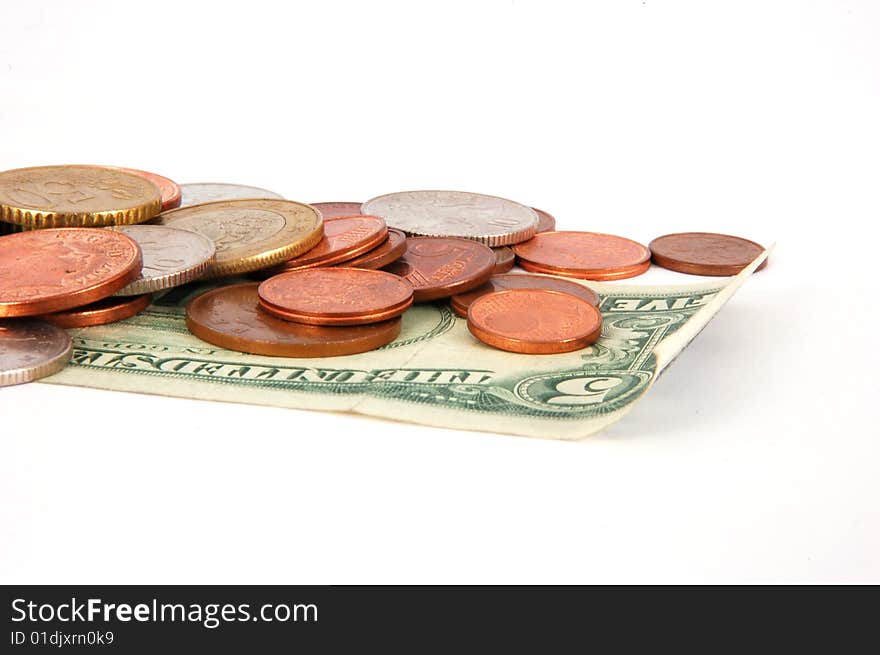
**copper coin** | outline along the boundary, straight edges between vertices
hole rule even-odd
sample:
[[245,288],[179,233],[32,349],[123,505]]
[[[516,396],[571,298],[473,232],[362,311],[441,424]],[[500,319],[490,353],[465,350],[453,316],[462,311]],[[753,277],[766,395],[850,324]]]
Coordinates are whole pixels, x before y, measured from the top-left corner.
[[552,215],[542,210],[533,207],[532,209],[537,213],[539,219],[537,232],[539,233],[552,231],[556,231],[556,220]]
[[454,312],[460,316],[466,317],[470,304],[480,297],[495,291],[520,288],[553,290],[577,296],[593,305],[598,307],[600,299],[596,293],[584,285],[571,281],[542,275],[511,274],[507,275],[495,275],[485,284],[468,292],[451,297],[451,306]]
[[133,169],[121,167],[110,167],[112,168],[140,176],[150,181],[159,188],[161,196],[161,212],[178,207],[181,203],[181,188],[177,183],[170,179],[154,173]]
[[261,306],[270,313],[286,320],[315,325],[359,325],[379,322],[399,316],[412,305],[413,289],[409,283],[397,276],[386,272],[363,269],[329,268],[312,268],[280,274],[265,281],[258,288]]
[[495,254],[489,247],[475,241],[449,237],[409,237],[407,241],[407,251],[401,258],[383,269],[406,279],[414,287],[414,302],[422,302],[451,296],[474,288],[484,283],[492,276],[496,262]]
[[109,230],[82,228],[60,228],[17,233],[0,238],[0,317],[29,316],[56,312],[90,303],[111,295],[139,277],[142,265],[141,249],[136,242],[122,233]]
[[319,203],[311,203],[311,206],[319,210],[325,220],[332,218],[342,217],[357,216],[362,215],[361,208],[362,203],[356,202],[323,202]]
[[74,328],[109,324],[118,321],[134,316],[148,307],[152,298],[151,293],[138,296],[112,297],[103,299],[82,307],[71,309],[61,312],[43,315],[38,318],[64,328]]
[[495,275],[506,273],[513,268],[515,261],[515,254],[511,248],[506,246],[493,248],[496,258],[496,264],[492,274]]
[[[762,246],[752,241],[730,235],[696,232],[664,235],[655,239],[649,245],[654,263],[667,269],[690,274],[708,276],[727,276],[736,275],[764,251]],[[755,270],[760,270],[767,264],[766,260]]]
[[339,267],[371,269],[379,269],[397,260],[405,253],[407,237],[402,231],[392,228],[388,228],[388,237],[383,243],[366,253],[350,260],[335,265]]
[[339,327],[326,327],[299,324],[275,318],[259,306],[258,283],[246,283],[217,288],[193,299],[186,307],[186,323],[192,334],[207,342],[231,350],[262,355],[286,357],[327,357],[353,354],[373,350],[393,341],[400,333],[401,317],[370,325]]
[[586,232],[560,231],[542,233],[525,242],[513,247],[522,268],[529,271],[592,280],[613,280],[633,277],[646,271],[650,265],[650,251],[643,245],[626,238],[606,234]]
[[280,265],[276,270],[280,271],[330,265],[351,259],[374,248],[387,238],[387,228],[383,219],[375,216],[364,215],[329,219],[324,222],[324,237],[314,248]]
[[508,289],[484,295],[473,302],[468,311],[468,328],[474,336],[489,345],[506,351],[529,354],[550,354],[568,352],[583,348],[597,340],[601,333],[602,317],[598,309],[581,298],[565,293],[543,289]]

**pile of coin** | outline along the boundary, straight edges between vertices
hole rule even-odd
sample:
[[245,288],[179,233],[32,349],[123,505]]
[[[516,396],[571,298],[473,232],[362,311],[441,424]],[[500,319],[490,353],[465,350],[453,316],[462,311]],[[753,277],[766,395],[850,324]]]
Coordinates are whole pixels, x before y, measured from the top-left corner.
[[[381,347],[399,336],[402,317],[413,303],[447,301],[479,342],[510,352],[549,355],[583,348],[600,337],[602,322],[598,296],[582,283],[563,279],[616,280],[638,276],[653,264],[696,275],[734,275],[764,251],[757,243],[727,235],[696,233],[664,235],[645,246],[624,237],[592,232],[556,231],[556,219],[544,211],[498,197],[458,191],[411,191],[381,195],[365,202],[298,203],[259,187],[215,183],[177,184],[164,176],[128,168],[85,165],[36,167],[0,172],[0,279],[0,385],[20,383],[54,373],[66,364],[73,346],[64,328],[81,328],[126,319],[149,307],[152,295],[205,277],[217,280],[217,286],[193,299],[186,308],[187,327],[199,338],[227,349],[272,356],[309,357],[348,355]],[[257,278],[253,283],[224,283],[224,278],[244,274]],[[516,265],[531,273],[505,274]]]

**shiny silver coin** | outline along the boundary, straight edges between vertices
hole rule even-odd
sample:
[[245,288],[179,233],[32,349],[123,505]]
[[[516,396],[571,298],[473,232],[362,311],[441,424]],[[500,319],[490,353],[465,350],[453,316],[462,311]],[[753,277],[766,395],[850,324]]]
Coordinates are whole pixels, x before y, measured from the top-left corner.
[[531,208],[503,198],[468,192],[452,191],[429,191],[425,190],[393,193],[374,198],[362,204],[361,213],[383,217],[389,227],[393,227],[415,236],[454,237],[471,239],[492,247],[515,244],[530,239],[537,232],[538,214]]
[[203,235],[191,231],[160,225],[133,225],[108,228],[121,232],[136,241],[142,249],[143,266],[140,277],[113,295],[120,296],[128,296],[141,295],[175,287],[197,279],[207,272],[214,258],[215,246],[212,240]]
[[43,321],[31,319],[0,319],[0,387],[25,383],[51,375],[63,369],[69,360],[72,352],[72,340],[65,330]]
[[236,184],[216,183],[192,183],[180,185],[182,197],[180,207],[188,206],[223,200],[246,199],[284,199],[281,195],[262,188]]

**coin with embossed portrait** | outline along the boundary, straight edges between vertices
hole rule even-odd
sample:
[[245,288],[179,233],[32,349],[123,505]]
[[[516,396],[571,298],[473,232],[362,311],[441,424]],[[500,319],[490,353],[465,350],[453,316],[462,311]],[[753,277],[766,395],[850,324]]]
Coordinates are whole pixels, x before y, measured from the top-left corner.
[[140,223],[148,220],[158,213],[161,207],[160,189],[151,181],[142,176],[114,168],[88,165],[70,165],[66,166],[47,166],[17,169],[0,172],[0,220],[28,229],[59,227],[89,227]]
[[249,272],[276,265],[312,248],[320,241],[323,235],[323,223],[318,211],[306,204],[285,200],[265,200],[254,199],[215,202],[181,208],[160,214],[157,224],[193,231],[212,239],[216,250],[215,257],[206,276],[215,277]]
[[510,200],[493,196],[467,192],[426,190],[393,193],[373,198],[362,205],[362,213],[383,217],[389,227],[400,229],[409,235],[441,237],[454,237],[471,239],[493,247],[513,244],[527,240],[535,234],[538,226],[538,217],[533,209]]
[[383,269],[406,279],[414,287],[414,302],[421,302],[448,297],[474,288],[484,283],[492,276],[496,263],[495,253],[487,246],[471,240],[452,238],[414,237],[407,239],[407,250],[402,257]]
[[63,369],[67,364],[72,352],[72,342],[70,336],[62,329],[43,321],[31,319],[0,320],[0,387],[25,383],[51,375]]
[[111,295],[137,278],[142,266],[141,250],[136,242],[124,234],[108,230],[81,228],[58,228],[17,233],[0,238],[0,317],[31,316],[60,311],[90,303]]
[[215,254],[215,247],[212,240],[201,234],[194,232],[162,225],[135,225],[107,228],[125,234],[138,243],[142,250],[143,264],[140,277],[116,293],[117,296],[130,296],[150,293],[178,286],[199,278],[208,270]]
[[257,187],[244,185],[223,183],[190,183],[180,185],[181,193],[180,207],[186,207],[211,202],[241,199],[283,199],[283,196],[275,192]]
[[261,306],[275,316],[295,322],[318,325],[359,325],[379,322],[399,316],[411,306],[413,301],[413,290],[410,284],[398,276],[386,272],[364,269],[330,268],[315,268],[282,273],[263,282],[258,289]]

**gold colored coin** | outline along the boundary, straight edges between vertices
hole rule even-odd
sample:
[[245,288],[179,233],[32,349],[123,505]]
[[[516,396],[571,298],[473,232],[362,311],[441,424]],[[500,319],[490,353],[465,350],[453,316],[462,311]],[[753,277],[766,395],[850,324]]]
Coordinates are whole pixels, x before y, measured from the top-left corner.
[[0,220],[17,225],[24,229],[33,229],[59,227],[94,227],[142,223],[159,213],[161,206],[161,192],[157,186],[143,177],[117,169],[97,166],[72,165],[68,166],[47,166],[17,169],[0,172]]
[[205,277],[216,277],[250,272],[275,265],[293,258],[315,246],[323,238],[323,221],[319,212],[309,205],[293,201],[270,199],[242,199],[207,203],[173,210],[159,215],[157,223],[196,232],[210,238],[215,243],[216,257]]

